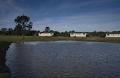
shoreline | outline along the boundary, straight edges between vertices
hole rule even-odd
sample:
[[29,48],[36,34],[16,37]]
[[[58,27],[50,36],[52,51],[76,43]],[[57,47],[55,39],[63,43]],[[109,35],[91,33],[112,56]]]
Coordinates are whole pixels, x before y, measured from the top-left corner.
[[94,37],[88,37],[84,38],[83,36],[83,38],[75,37],[64,37],[60,36],[52,37],[46,37],[32,36],[26,36],[25,35],[24,40],[22,36],[0,36],[0,43],[3,42],[14,43],[21,42],[25,42],[38,41],[63,41],[61,40],[68,41],[85,41],[98,42],[103,42],[116,43],[120,43],[120,38],[108,38]]
[[9,69],[7,65],[6,64],[6,51],[8,50],[9,46],[11,43],[7,42],[0,42],[0,78],[11,78],[10,70]]

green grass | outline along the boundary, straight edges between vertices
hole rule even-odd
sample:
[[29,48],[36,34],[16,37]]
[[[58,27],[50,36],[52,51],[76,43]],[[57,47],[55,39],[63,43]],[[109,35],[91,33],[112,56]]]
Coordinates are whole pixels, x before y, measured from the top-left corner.
[[22,36],[0,36],[0,42],[18,42],[27,41],[25,42],[30,41],[55,41],[64,40],[68,41],[66,40],[80,41],[91,41],[104,42],[113,42],[120,43],[120,38],[107,38],[93,37],[82,38],[78,38],[64,37],[60,37],[62,36],[56,37],[46,37],[32,36],[24,36],[24,40]]
[[10,78],[10,74],[8,73],[0,73],[0,78]]

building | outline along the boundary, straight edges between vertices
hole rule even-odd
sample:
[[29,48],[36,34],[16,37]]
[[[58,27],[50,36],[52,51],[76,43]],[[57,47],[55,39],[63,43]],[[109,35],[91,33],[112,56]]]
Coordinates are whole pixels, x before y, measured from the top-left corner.
[[120,34],[106,34],[106,37],[120,37]]
[[70,37],[86,37],[87,34],[86,33],[82,33],[76,32],[74,33],[70,33]]
[[38,36],[46,37],[50,37],[54,35],[54,33],[49,33],[41,32],[43,33],[38,33]]

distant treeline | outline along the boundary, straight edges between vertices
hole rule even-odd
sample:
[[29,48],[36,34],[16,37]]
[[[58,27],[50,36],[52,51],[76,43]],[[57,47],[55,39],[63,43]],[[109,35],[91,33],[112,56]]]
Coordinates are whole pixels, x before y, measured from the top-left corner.
[[[11,28],[1,28],[0,31],[0,35],[22,35],[22,31],[16,31],[15,29]],[[30,31],[26,30],[24,32],[25,35],[29,36],[38,35],[36,34],[40,31],[32,30]]]
[[[120,31],[104,32],[105,31],[94,31],[92,32],[80,32],[83,33],[87,33],[87,37],[105,37],[106,33],[120,33]],[[20,31],[19,32],[12,28],[1,28],[0,31],[0,35],[23,35],[21,34],[24,32]],[[49,30],[50,28],[48,30],[46,29],[47,27],[44,29],[46,30],[42,32],[47,32],[54,33],[54,36],[60,36],[69,37],[70,35],[70,33],[74,33],[76,31],[66,31],[62,32],[51,30]],[[41,32],[36,30],[30,30],[32,31],[25,30],[24,33],[24,35],[28,36],[32,36],[37,35],[35,36],[39,35],[37,34]]]
[[[15,28],[1,28],[0,31],[0,35],[10,35],[25,36],[32,36],[36,35],[37,36],[39,32],[40,34],[40,31],[34,30],[32,30],[33,23],[30,21],[30,17],[25,15],[21,15],[23,16],[17,16],[14,20],[15,24]],[[51,30],[50,31],[50,27],[45,27],[45,30],[41,32],[52,33],[54,33],[54,36],[60,36],[69,37],[70,35],[70,33],[74,33],[76,31],[72,30],[74,31],[66,31],[62,32]],[[105,37],[106,33],[120,33],[120,31],[105,32],[101,31],[97,32],[99,31],[95,31],[91,32],[80,32],[83,33],[87,33],[87,37],[94,37],[92,36],[97,37]]]

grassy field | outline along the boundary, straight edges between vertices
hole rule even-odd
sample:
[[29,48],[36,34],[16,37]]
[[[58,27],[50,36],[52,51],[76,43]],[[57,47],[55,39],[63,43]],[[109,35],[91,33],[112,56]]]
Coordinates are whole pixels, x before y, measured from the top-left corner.
[[55,41],[64,40],[68,41],[66,40],[80,41],[91,41],[104,42],[113,42],[120,43],[120,38],[107,38],[93,37],[82,38],[78,38],[64,37],[59,36],[61,37],[46,37],[32,36],[24,36],[24,40],[22,36],[0,36],[0,42],[18,42],[27,41],[25,42],[30,41]]
[[9,74],[10,73],[0,73],[0,78],[11,78]]

